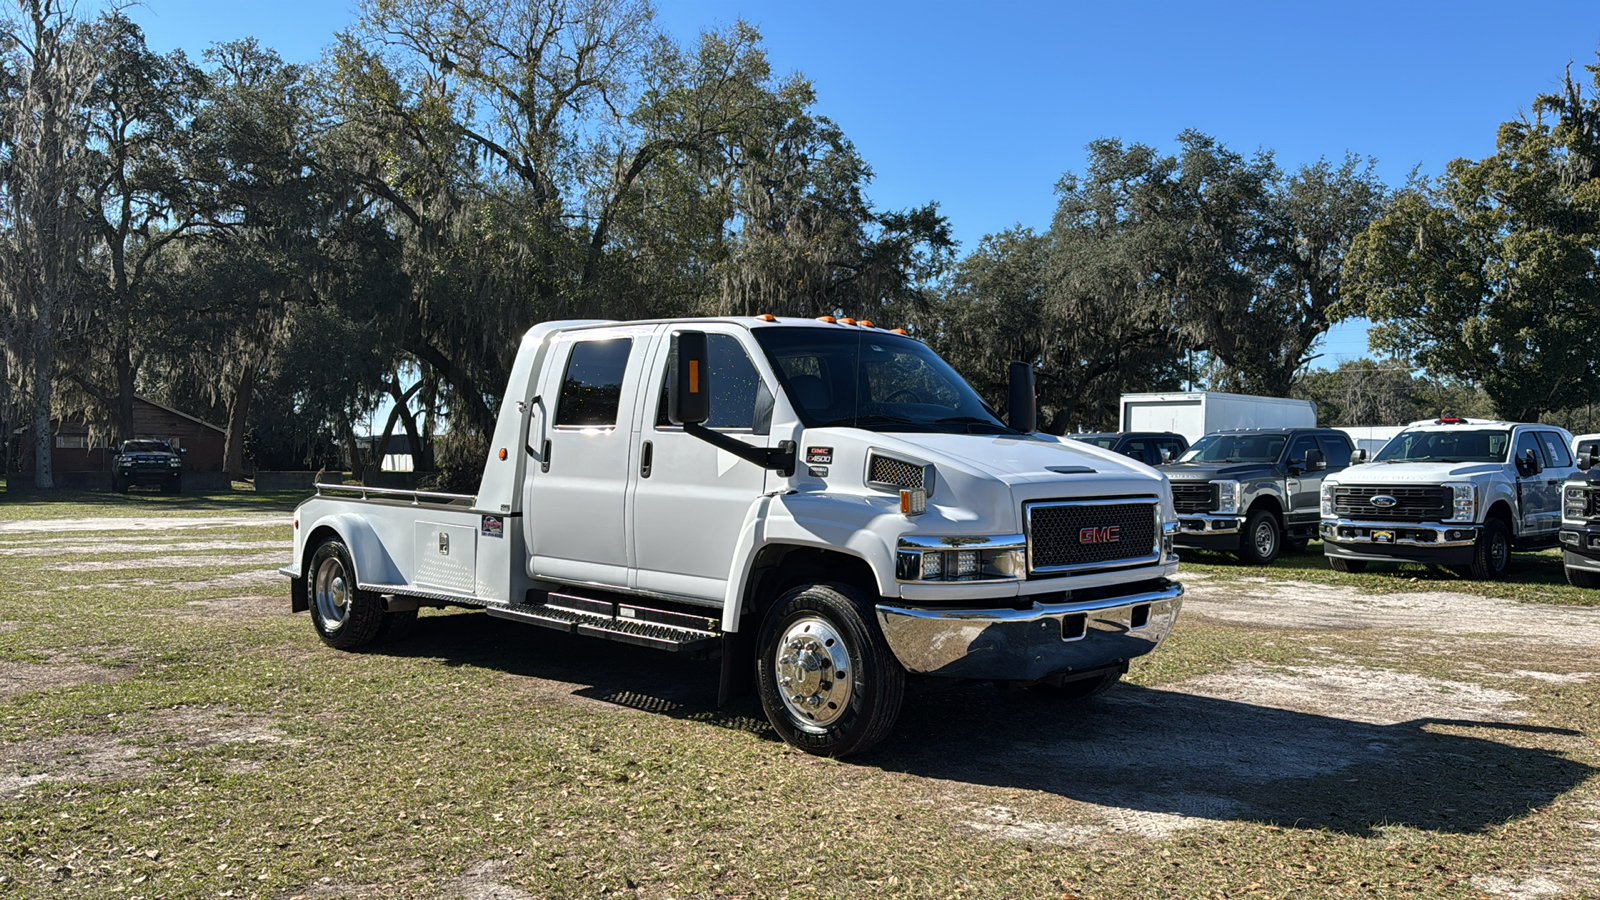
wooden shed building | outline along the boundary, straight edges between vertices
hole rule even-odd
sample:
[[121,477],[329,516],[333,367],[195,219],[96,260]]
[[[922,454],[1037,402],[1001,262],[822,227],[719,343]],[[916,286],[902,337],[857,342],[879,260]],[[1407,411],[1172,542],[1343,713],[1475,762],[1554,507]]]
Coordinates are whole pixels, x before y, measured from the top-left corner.
[[[226,430],[197,418],[140,397],[134,397],[134,438],[164,440],[183,451],[185,489],[226,489],[231,481],[223,474]],[[56,484],[63,487],[86,489],[111,487],[112,439],[103,435],[92,435],[89,425],[80,419],[67,418],[53,421],[52,464]],[[24,441],[22,468],[26,473],[32,469],[32,443]]]

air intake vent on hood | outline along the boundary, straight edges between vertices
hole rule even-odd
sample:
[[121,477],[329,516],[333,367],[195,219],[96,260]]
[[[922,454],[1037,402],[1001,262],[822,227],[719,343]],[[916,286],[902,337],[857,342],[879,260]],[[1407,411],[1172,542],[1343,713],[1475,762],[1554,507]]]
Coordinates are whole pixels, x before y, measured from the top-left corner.
[[932,466],[912,463],[873,453],[868,458],[867,482],[869,486],[898,490],[912,490],[921,489],[932,495],[934,483],[934,470]]

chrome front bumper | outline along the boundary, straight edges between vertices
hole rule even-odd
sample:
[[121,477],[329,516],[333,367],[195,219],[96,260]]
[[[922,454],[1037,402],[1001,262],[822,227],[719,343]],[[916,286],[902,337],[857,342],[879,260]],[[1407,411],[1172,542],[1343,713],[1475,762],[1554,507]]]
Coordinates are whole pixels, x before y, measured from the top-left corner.
[[1241,514],[1189,513],[1178,514],[1178,537],[1195,536],[1230,535],[1240,533]]
[[876,606],[878,622],[895,657],[909,672],[981,680],[1033,680],[1059,673],[1094,670],[1116,665],[1154,650],[1169,633],[1181,609],[1183,586],[1169,581],[1161,589],[1088,601],[1033,605],[1031,609],[937,609],[913,608],[884,603]]
[[1475,546],[1481,526],[1474,524],[1445,524],[1433,522],[1392,522],[1342,519],[1322,520],[1320,533],[1323,540],[1343,545],[1398,546],[1428,549],[1463,548]]

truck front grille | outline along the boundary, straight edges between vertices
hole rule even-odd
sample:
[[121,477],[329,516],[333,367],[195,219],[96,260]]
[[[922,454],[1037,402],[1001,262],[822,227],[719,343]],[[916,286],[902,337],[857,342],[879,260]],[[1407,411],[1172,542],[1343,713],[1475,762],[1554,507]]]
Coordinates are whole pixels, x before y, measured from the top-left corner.
[[1180,514],[1206,513],[1215,508],[1216,491],[1214,485],[1207,483],[1175,483],[1171,485],[1176,511]]
[[[1388,521],[1444,521],[1454,514],[1454,496],[1451,489],[1440,487],[1385,486],[1357,487],[1337,486],[1333,488],[1334,512],[1337,517],[1355,520]],[[1373,500],[1380,497],[1394,498],[1394,505],[1376,505]]]
[[1154,499],[1127,500],[1047,501],[1024,504],[1030,575],[1065,574],[1151,564],[1159,561],[1158,526],[1159,507]]

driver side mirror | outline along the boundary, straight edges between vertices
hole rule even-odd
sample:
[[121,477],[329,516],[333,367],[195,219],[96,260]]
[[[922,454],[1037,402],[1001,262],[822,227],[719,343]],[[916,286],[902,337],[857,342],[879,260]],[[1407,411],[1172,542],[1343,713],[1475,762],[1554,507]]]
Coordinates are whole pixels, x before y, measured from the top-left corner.
[[1368,453],[1366,449],[1362,448],[1357,448],[1352,455],[1352,462],[1355,464],[1362,464],[1368,462]]
[[1580,471],[1588,472],[1600,463],[1600,444],[1588,444],[1581,447],[1576,460],[1576,464]]
[[1034,433],[1037,429],[1037,409],[1033,367],[1028,362],[1014,361],[1009,364],[1008,421],[1011,428],[1024,433]]
[[668,386],[668,420],[675,425],[701,425],[709,418],[710,393],[708,379],[709,371],[706,333],[696,331],[684,331],[671,336],[671,345],[676,361]]
[[1320,471],[1326,469],[1326,461],[1321,449],[1308,449],[1304,460],[1305,470],[1309,472]]
[[1160,448],[1160,459],[1162,464],[1169,464],[1173,459],[1173,450],[1169,447]]

